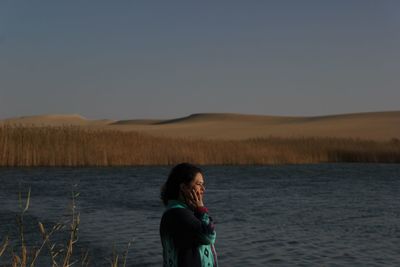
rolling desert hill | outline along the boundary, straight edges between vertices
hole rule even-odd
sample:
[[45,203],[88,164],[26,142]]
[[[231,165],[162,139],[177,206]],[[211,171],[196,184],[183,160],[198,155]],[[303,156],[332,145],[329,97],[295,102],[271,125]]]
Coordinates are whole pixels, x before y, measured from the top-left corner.
[[88,120],[78,115],[48,115],[13,118],[0,121],[0,124],[15,124],[24,125],[47,126],[73,125],[99,129],[107,129],[125,131],[137,131],[156,136],[202,139],[219,139],[236,140],[271,136],[278,137],[324,137],[353,138],[377,140],[389,140],[393,138],[400,138],[400,111],[390,111],[388,112],[375,112],[306,117],[250,115],[230,113],[207,113],[193,114],[185,117],[167,120],[136,119],[116,121],[108,120]]

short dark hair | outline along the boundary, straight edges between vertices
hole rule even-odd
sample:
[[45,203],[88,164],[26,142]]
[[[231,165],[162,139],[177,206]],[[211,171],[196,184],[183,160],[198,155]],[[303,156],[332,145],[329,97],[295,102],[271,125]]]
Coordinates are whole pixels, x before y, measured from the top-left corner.
[[166,206],[169,200],[175,200],[179,198],[180,186],[181,183],[189,184],[193,179],[194,181],[195,176],[199,173],[203,174],[202,170],[198,167],[192,164],[184,162],[186,163],[181,163],[172,168],[172,169],[165,184],[162,186],[161,193],[161,199]]

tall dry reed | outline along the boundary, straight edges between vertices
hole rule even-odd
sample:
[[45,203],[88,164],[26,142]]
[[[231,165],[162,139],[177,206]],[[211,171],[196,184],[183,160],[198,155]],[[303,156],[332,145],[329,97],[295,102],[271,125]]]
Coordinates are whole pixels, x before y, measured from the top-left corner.
[[[57,267],[84,266],[91,266],[89,256],[88,250],[82,255],[78,255],[75,251],[75,247],[78,240],[78,229],[80,222],[80,215],[76,208],[76,198],[80,195],[72,192],[72,196],[70,220],[67,224],[61,223],[54,224],[51,228],[47,229],[42,222],[38,222],[38,226],[42,239],[38,246],[29,245],[25,238],[25,225],[24,218],[25,214],[28,210],[30,203],[30,188],[27,195],[24,205],[23,203],[21,193],[19,195],[19,199],[20,213],[17,217],[17,226],[19,235],[17,239],[20,242],[14,242],[17,240],[10,240],[7,235],[0,246],[0,262],[2,266],[23,267],[31,267],[38,266],[38,260],[41,256],[43,258],[40,263],[42,267],[45,261],[49,262],[45,266]],[[121,258],[113,248],[111,259],[111,266],[116,267],[120,266],[125,267],[127,262],[127,258],[128,252],[131,242],[129,243]],[[65,240],[61,240],[60,244],[51,240],[53,236],[62,231],[69,233],[65,236]],[[46,249],[49,256],[44,255]]]
[[353,139],[325,138],[280,138],[276,137],[262,138],[235,141],[221,140],[198,140],[186,138],[162,138],[139,133],[107,130],[96,130],[72,126],[58,127],[30,127],[5,125],[0,127],[0,166],[14,167],[19,166],[119,166],[142,165],[170,165],[185,161],[201,164],[219,165],[286,164],[334,162],[375,162],[400,163],[400,143],[398,139],[383,142]]

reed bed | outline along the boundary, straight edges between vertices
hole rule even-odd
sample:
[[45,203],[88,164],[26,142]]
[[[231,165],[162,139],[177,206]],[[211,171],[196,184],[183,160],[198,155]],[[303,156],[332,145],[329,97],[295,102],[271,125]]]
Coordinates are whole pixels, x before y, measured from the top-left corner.
[[185,161],[205,165],[250,165],[283,164],[319,163],[328,162],[367,162],[400,163],[400,143],[398,139],[382,142],[368,140],[331,138],[287,138],[271,137],[232,141],[228,140],[213,140],[182,138],[170,138],[156,137],[136,132],[128,132],[108,130],[97,130],[74,126],[52,127],[33,127],[9,125],[2,125],[0,129],[0,166],[9,167],[56,166],[123,166],[146,165],[171,165]]

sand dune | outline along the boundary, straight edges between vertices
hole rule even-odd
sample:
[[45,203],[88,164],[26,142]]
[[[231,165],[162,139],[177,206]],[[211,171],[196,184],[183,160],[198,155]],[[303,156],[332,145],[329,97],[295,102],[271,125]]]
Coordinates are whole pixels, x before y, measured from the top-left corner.
[[160,122],[162,122],[162,120],[158,120],[144,119],[135,119],[131,120],[122,120],[116,121],[110,124],[115,125],[149,125],[156,124]]
[[286,137],[336,137],[345,138],[349,137],[354,138],[378,140],[388,140],[394,138],[400,138],[400,111],[392,112],[378,112],[307,117],[270,116],[235,114],[194,114],[186,117],[149,123],[149,122],[120,125],[113,125],[112,128],[122,130],[134,130],[151,134],[157,136],[198,138],[211,139],[230,139],[234,140],[241,139],[273,136]]
[[164,124],[187,123],[191,123],[218,122],[238,122],[240,123],[245,121],[247,122],[251,121],[266,122],[271,122],[276,120],[291,119],[292,117],[265,116],[261,115],[248,115],[244,114],[226,113],[199,113],[197,114],[193,114],[186,117],[178,118],[170,120],[166,120],[158,122],[157,124]]
[[251,138],[275,136],[280,137],[325,137],[354,138],[378,140],[389,140],[393,138],[400,138],[400,110],[390,112],[375,112],[306,117],[272,116],[238,114],[230,113],[209,113],[193,114],[185,117],[168,120],[144,120],[138,119],[115,121],[106,120],[90,121],[78,115],[54,115],[23,117],[5,120],[1,123],[9,123],[39,125],[77,125],[102,129],[109,129],[125,131],[137,131],[146,133],[156,136],[210,139],[229,139],[234,140]]

